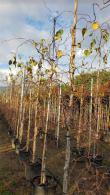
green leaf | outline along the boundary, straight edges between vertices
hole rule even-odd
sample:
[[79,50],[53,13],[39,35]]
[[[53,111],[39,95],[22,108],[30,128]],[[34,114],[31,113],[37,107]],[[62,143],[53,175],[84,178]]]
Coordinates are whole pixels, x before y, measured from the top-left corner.
[[107,55],[105,54],[103,58],[103,61],[106,65],[107,63]]
[[56,39],[54,40],[60,40],[61,39],[64,32],[64,30],[63,29],[59,29],[61,30],[57,31],[54,38]]
[[41,39],[40,41],[41,45],[43,45],[45,41],[45,39]]
[[17,67],[22,67],[22,65],[23,64],[19,63],[18,62]]
[[41,39],[40,42],[40,47],[42,48],[44,46],[45,40],[46,39]]
[[79,43],[81,42],[77,43],[77,47],[80,48],[81,48],[81,43]]
[[103,38],[106,43],[109,39],[109,37],[110,37],[108,32],[106,32],[105,34],[104,32]]
[[34,47],[36,48],[38,45],[38,43],[34,41],[33,44]]
[[43,68],[42,67],[42,61],[39,61],[38,66],[39,69]]
[[9,60],[9,65],[13,64],[12,63],[12,60]]
[[100,54],[100,47],[96,48],[95,47],[96,52],[99,52]]
[[90,44],[91,49],[93,49],[96,43],[96,40],[94,38]]
[[92,52],[90,51],[92,50],[86,50],[85,49],[84,54],[86,57],[90,56]]
[[14,57],[13,59],[13,63],[16,67],[16,57]]
[[82,36],[84,37],[87,31],[87,28],[83,28],[82,31]]
[[51,70],[47,69],[45,71],[46,74],[50,73],[50,71]]
[[90,37],[93,36],[93,32],[89,34]]
[[31,57],[29,61],[29,64],[32,66],[36,66],[38,64],[36,60],[32,57]]
[[48,48],[46,47],[42,49],[42,53],[44,54],[44,53],[48,52]]
[[28,73],[32,74],[32,68],[31,67],[27,67],[27,69]]
[[32,66],[36,66],[38,63],[35,61],[34,60],[31,64]]

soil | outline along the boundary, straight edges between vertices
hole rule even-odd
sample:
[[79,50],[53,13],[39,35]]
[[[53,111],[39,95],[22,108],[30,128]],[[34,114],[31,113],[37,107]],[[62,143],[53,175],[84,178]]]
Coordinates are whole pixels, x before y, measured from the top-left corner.
[[6,122],[2,116],[0,116],[0,195],[31,195],[32,193],[32,188],[29,183],[25,180],[24,175],[24,167],[23,167],[18,159],[18,158],[14,151],[12,150],[11,145],[11,140],[9,136],[8,135],[8,131]]

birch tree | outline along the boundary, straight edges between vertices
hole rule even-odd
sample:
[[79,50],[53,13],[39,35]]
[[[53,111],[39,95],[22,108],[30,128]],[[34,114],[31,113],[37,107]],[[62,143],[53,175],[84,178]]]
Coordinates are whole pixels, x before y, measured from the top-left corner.
[[57,148],[58,146],[59,138],[60,126],[60,122],[61,108],[61,97],[62,93],[61,84],[60,82],[59,91],[59,97],[58,108],[58,112],[57,125],[56,137],[57,139]]
[[93,97],[93,78],[91,78],[91,85],[90,98],[89,112],[89,146],[88,155],[90,155],[91,145],[92,131],[92,111]]
[[72,43],[71,47],[70,60],[70,65],[69,69],[70,77],[71,93],[70,98],[70,108],[72,104],[72,103],[74,88],[74,76],[76,68],[75,63],[76,47],[76,32],[77,18],[78,2],[78,0],[75,0],[74,3],[74,15],[73,24],[71,28],[71,33]]

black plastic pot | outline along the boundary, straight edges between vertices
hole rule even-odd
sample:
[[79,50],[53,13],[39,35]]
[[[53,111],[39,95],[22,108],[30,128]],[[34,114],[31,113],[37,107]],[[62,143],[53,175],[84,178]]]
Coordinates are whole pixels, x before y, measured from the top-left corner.
[[40,182],[40,178],[42,177],[38,176],[34,178],[33,178],[32,182],[34,190],[34,195],[56,195],[56,187],[57,187],[56,183],[53,178],[52,176],[48,175],[46,177],[46,183],[41,185]]
[[26,152],[28,151],[19,151],[19,160],[24,161],[25,161],[29,160],[30,156],[30,151]]
[[40,175],[41,171],[41,163],[39,162],[37,162],[33,164],[31,163],[25,163],[25,176],[26,180],[31,181],[34,179],[32,178],[36,178],[35,177]]
[[91,158],[90,161],[94,164],[100,166],[102,165],[103,160],[103,156],[99,155],[95,155],[97,156]]
[[87,157],[83,156],[78,158],[77,159],[77,163],[82,163],[82,164],[87,162],[88,161]]
[[104,136],[104,142],[108,144],[110,144],[110,133]]
[[54,187],[50,187],[43,185],[39,185],[35,187],[34,188],[34,195],[56,195],[56,191]]
[[15,143],[15,150],[16,154],[20,154],[20,152],[23,152],[27,154],[27,152],[25,150],[26,146],[25,148],[26,143],[24,143],[20,144],[19,139],[18,142]]
[[105,172],[104,176],[105,174],[105,177],[110,178],[110,170],[107,170],[107,172]]
[[101,135],[100,137],[100,141],[102,141],[103,143],[104,139],[104,135]]
[[85,148],[79,148],[79,149],[75,147],[71,149],[73,150],[71,152],[74,157],[81,157],[85,155]]
[[20,151],[20,143],[16,143],[18,144],[15,144],[15,153],[19,155]]
[[31,165],[26,163],[24,164],[25,172],[25,177],[27,181],[31,181],[32,177],[31,169]]

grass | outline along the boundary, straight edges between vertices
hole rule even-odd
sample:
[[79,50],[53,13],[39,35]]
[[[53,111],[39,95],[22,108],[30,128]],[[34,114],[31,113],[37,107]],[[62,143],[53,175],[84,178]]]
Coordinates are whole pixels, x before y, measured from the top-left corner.
[[0,195],[14,195],[14,193],[10,191],[7,189],[6,190],[5,182],[1,181],[0,182]]
[[3,191],[5,192],[1,192],[0,195],[14,195],[14,193],[10,191]]
[[5,186],[3,181],[2,181],[0,181],[0,194],[3,190],[4,192]]

